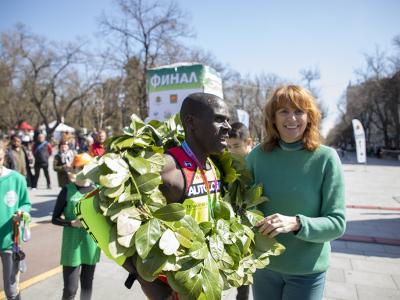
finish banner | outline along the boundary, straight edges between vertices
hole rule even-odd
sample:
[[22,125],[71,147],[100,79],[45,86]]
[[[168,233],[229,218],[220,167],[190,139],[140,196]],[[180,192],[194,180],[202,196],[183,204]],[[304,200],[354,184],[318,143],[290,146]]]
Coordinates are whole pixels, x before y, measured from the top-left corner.
[[366,149],[365,134],[364,129],[361,123],[358,119],[353,119],[352,122],[356,147],[357,158],[357,162],[360,163],[366,163]]
[[149,69],[147,73],[147,83],[149,110],[149,119],[156,119],[161,121],[166,119],[172,115],[178,113],[185,97],[192,93],[199,92],[203,92],[213,94],[223,98],[222,83],[220,75],[213,69],[207,66],[197,63],[177,63],[179,64],[167,65],[156,68]]

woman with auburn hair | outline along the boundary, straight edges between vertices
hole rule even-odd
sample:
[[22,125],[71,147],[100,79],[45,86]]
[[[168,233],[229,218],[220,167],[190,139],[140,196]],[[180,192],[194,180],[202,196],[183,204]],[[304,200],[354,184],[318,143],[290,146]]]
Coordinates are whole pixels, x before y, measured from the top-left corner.
[[253,149],[246,159],[249,167],[256,183],[263,183],[264,195],[270,199],[258,207],[266,217],[257,224],[259,232],[267,236],[275,238],[287,248],[282,255],[270,258],[270,263],[267,268],[257,271],[254,277],[253,291],[254,299],[322,299],[324,289],[326,272],[329,265],[330,241],[339,237],[345,232],[345,206],[343,174],[340,161],[335,150],[321,144],[321,136],[319,130],[321,115],[313,97],[309,91],[297,85],[285,85],[276,89],[266,105],[264,111],[266,136],[264,142]]

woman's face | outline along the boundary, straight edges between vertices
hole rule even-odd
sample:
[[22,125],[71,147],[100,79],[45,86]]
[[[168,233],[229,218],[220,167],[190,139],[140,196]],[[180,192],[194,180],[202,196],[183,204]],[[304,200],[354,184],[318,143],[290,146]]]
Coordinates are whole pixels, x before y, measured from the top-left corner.
[[275,124],[281,138],[284,142],[288,143],[292,143],[298,141],[302,139],[306,128],[307,127],[308,117],[306,112],[302,110],[292,106],[289,104],[277,110],[275,114]]

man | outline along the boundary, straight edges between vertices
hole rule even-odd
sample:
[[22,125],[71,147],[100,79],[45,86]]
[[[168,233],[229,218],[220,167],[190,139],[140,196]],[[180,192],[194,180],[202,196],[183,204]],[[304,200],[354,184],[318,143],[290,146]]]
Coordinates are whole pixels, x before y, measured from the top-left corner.
[[[214,95],[205,93],[194,93],[185,98],[182,104],[180,115],[185,132],[185,141],[181,146],[170,149],[165,156],[166,164],[161,174],[163,184],[159,187],[169,203],[178,202],[184,205],[188,214],[192,215],[197,222],[207,221],[211,212],[208,209],[210,200],[215,201],[219,193],[219,173],[208,157],[213,154],[221,154],[227,146],[228,133],[230,129],[228,107],[222,99]],[[147,283],[136,274],[143,290],[149,299],[168,299],[174,293],[166,283],[165,277]],[[128,258],[124,266],[132,273],[136,273]],[[202,185],[205,188],[191,189],[191,187]],[[195,192],[201,190],[208,192],[204,193]]]
[[16,135],[12,135],[10,139],[10,146],[7,151],[5,162],[5,164],[8,168],[16,171],[26,177],[29,166],[28,158],[26,153],[25,150],[22,145],[21,139],[20,137]]
[[23,218],[26,220],[29,219],[29,211],[31,207],[25,178],[20,174],[3,166],[5,153],[0,142],[0,254],[3,272],[3,281],[4,289],[7,299],[20,299],[19,289],[18,285],[19,281],[19,260],[13,259],[13,248],[14,244],[13,237],[13,228],[14,222],[19,221]]
[[59,145],[59,153],[56,154],[54,158],[53,164],[53,168],[57,173],[57,175],[59,187],[63,188],[65,186],[70,182],[69,173],[71,169],[71,165],[75,155],[75,152],[72,150],[70,150],[68,142],[64,140],[62,140]]
[[89,154],[93,157],[100,156],[102,156],[105,152],[104,144],[107,138],[107,134],[106,134],[105,130],[101,130],[97,133],[96,138],[96,142],[91,146],[89,150]]
[[231,130],[229,131],[228,148],[231,153],[241,156],[246,156],[251,150],[253,146],[253,141],[250,135],[249,129],[243,123],[239,122],[234,122],[236,123],[231,124]]
[[35,161],[34,165],[35,175],[33,184],[33,188],[36,188],[40,172],[40,169],[43,169],[46,179],[48,189],[51,189],[51,185],[50,180],[48,169],[49,158],[52,153],[52,148],[50,144],[45,140],[45,135],[41,133],[37,135],[37,140],[33,146],[32,151],[34,155]]
[[[231,153],[239,156],[244,157],[251,151],[253,145],[253,141],[250,135],[249,129],[243,123],[239,122],[234,122],[236,123],[231,124],[231,130],[229,131],[228,148]],[[238,293],[236,299],[239,300],[247,300],[249,296],[249,285],[244,285],[237,288]]]

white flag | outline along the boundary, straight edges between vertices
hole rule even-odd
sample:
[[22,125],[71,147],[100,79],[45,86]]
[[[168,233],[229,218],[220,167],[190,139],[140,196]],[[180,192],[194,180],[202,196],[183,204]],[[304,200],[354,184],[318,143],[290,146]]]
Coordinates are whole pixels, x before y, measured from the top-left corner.
[[359,163],[366,163],[366,152],[365,133],[363,127],[361,123],[358,119],[353,119],[352,122],[355,140],[356,145],[357,161]]

